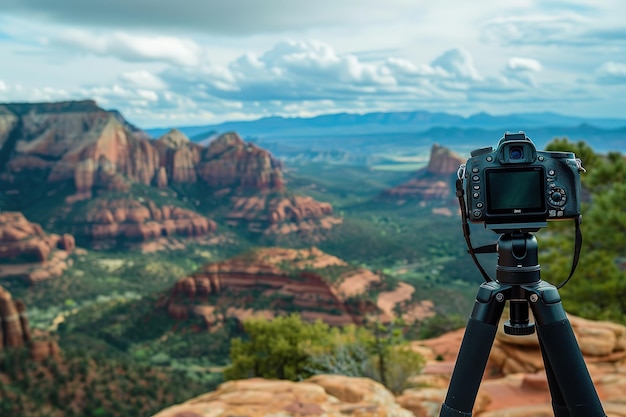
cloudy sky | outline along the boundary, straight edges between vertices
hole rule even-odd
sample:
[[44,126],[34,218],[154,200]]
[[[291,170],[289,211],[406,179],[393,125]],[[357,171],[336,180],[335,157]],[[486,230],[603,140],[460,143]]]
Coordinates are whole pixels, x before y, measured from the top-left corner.
[[252,119],[271,115],[310,116],[326,113],[407,110],[445,111],[465,115],[484,111],[495,114],[515,112],[554,111],[571,115],[626,118],[626,3],[622,0],[484,0],[474,3],[461,0],[91,0],[0,0],[0,102],[51,101],[93,98],[104,108],[120,110],[129,120],[142,128],[216,123],[227,120]]

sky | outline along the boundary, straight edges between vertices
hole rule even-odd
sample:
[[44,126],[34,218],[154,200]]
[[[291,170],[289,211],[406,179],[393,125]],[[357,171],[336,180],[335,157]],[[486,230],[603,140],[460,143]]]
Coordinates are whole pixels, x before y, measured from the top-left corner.
[[94,99],[102,108],[119,110],[131,122],[142,128],[213,124],[231,120],[247,120],[270,116],[305,117],[338,112],[363,113],[378,111],[443,111],[466,116],[481,112],[496,114],[551,111],[574,116],[626,118],[626,2],[622,0],[541,1],[537,0],[483,0],[475,3],[462,0],[175,0],[0,0],[0,102],[34,102]]

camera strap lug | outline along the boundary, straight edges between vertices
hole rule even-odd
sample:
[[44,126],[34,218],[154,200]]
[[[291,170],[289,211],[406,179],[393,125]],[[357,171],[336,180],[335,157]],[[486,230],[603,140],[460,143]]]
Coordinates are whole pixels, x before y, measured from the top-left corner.
[[577,167],[578,170],[583,172],[587,172],[585,168],[584,168],[582,164],[582,160],[579,158],[577,158],[575,159]]

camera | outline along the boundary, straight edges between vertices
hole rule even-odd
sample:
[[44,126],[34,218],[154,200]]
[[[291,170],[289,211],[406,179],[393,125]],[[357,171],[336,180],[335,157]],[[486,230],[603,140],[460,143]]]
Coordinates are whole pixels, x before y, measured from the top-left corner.
[[522,131],[518,133],[505,133],[498,143],[497,150],[490,147],[477,149],[471,152],[463,171],[462,165],[458,177],[463,180],[468,218],[475,223],[483,222],[487,224],[526,223],[575,218],[580,215],[580,171],[583,170],[580,160],[571,152],[555,152],[536,150],[534,144]]

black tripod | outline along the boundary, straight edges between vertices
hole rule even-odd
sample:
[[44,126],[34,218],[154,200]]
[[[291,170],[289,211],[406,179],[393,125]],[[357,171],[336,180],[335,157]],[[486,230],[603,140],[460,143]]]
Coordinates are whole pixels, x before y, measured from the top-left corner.
[[560,296],[556,287],[540,279],[540,267],[538,263],[538,246],[536,238],[529,232],[539,228],[526,229],[518,228],[494,230],[500,235],[497,246],[498,261],[496,269],[496,280],[484,283],[479,288],[473,310],[469,319],[452,376],[446,398],[441,408],[440,417],[471,417],[476,397],[506,300],[510,301],[510,320],[505,323],[505,333],[513,335],[527,335],[535,332],[535,323],[529,323],[529,303],[536,322],[536,327],[551,396],[555,417],[606,417],[568,319],[562,306]]

